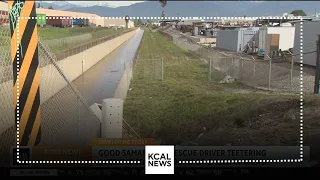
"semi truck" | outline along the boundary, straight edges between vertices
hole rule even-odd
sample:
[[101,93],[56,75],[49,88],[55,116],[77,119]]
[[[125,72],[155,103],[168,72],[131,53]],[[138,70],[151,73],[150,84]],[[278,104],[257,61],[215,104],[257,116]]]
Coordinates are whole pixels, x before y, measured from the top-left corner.
[[55,27],[71,27],[72,23],[72,21],[71,17],[59,16],[48,16],[47,19],[46,24]]
[[89,19],[73,18],[72,21],[72,26],[80,26],[78,27],[88,26],[89,24]]

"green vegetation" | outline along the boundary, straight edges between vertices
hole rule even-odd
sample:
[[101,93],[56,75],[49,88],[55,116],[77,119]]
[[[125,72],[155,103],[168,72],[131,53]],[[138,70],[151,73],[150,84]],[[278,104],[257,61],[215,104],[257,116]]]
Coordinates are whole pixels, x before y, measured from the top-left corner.
[[98,38],[114,34],[122,31],[120,30],[122,29],[117,30],[108,28],[104,28],[88,27],[61,28],[53,28],[49,27],[51,28],[38,28],[38,32],[41,39],[45,40],[54,39],[58,39],[66,37],[75,36],[88,33],[92,33],[92,35],[96,38]]
[[302,10],[295,10],[293,11],[289,14],[293,14],[295,16],[306,16],[306,13]]
[[61,39],[59,38],[73,37],[73,35],[76,40],[76,36],[89,33],[93,36],[89,40],[87,39],[80,39],[75,42],[68,42],[59,44],[59,46],[55,45],[50,45],[49,43],[49,46],[53,52],[58,52],[72,47],[86,43],[89,41],[91,41],[104,37],[112,35],[123,32],[124,29],[119,29],[103,28],[83,27],[76,27],[72,28],[38,28],[39,30],[39,35],[41,39],[46,40]]
[[[213,77],[212,81],[208,81],[208,65],[193,55],[181,49],[159,33],[146,29],[139,53],[137,62],[133,74],[133,79],[124,106],[124,119],[139,133],[141,137],[152,137],[161,139],[163,143],[170,144],[188,144],[193,143],[201,145],[274,145],[287,144],[296,145],[299,137],[299,96],[293,95],[281,95],[277,93],[256,90],[237,83],[229,84],[223,84],[217,83],[225,76],[219,72],[213,72]],[[146,60],[160,57],[164,57],[164,81],[158,80],[154,78],[140,75],[145,74],[146,68]],[[317,100],[312,99],[310,105],[314,107]],[[316,129],[320,127],[320,123],[317,123]],[[201,138],[197,139],[200,134]]]
[[[101,28],[103,27],[85,27],[63,28],[44,28],[38,27],[38,34],[40,37],[40,39],[45,41],[59,39],[69,37],[73,37],[76,39],[78,35],[90,33],[93,36],[89,39],[82,39],[78,37],[77,41],[72,42],[64,41],[60,41],[63,43],[58,44],[52,43],[47,44],[54,53],[71,48],[100,38],[117,34],[122,32],[126,29]],[[5,27],[0,27],[0,54],[2,57],[2,59],[10,59],[7,52],[10,51],[10,32],[8,26],[3,26]]]

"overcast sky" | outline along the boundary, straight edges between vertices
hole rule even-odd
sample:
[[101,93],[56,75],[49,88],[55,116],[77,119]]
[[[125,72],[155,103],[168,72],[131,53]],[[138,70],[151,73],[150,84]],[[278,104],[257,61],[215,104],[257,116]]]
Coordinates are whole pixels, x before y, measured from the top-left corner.
[[68,1],[69,3],[76,4],[101,4],[108,3],[110,6],[115,7],[123,6],[127,6],[137,3],[142,2],[144,1]]
[[[108,3],[108,5],[112,7],[127,6],[138,3],[142,2],[144,1],[123,1],[119,0],[121,1],[66,1],[73,4],[75,4],[88,6],[93,5],[91,6],[96,5],[106,5],[104,4]],[[249,1],[252,2],[264,2],[262,1]],[[46,1],[49,2],[53,2],[55,1]],[[58,1],[57,1],[56,2],[60,2]]]

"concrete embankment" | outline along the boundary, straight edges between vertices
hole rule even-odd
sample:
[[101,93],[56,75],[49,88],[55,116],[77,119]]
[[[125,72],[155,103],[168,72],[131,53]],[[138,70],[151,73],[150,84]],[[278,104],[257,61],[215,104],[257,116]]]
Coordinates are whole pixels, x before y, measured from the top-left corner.
[[133,57],[132,61],[125,63],[124,72],[118,84],[113,97],[116,98],[120,99],[125,100],[128,91],[130,86],[131,81],[133,77],[133,70],[135,62],[141,46],[142,39],[143,33],[141,33],[141,38],[138,39],[140,39],[139,44]]
[[[83,52],[68,57],[55,63],[58,65],[69,81],[72,81],[76,79],[106,56],[112,52],[128,40],[138,32],[141,30],[137,29],[100,44],[83,51]],[[42,104],[59,92],[69,84],[66,81],[57,69],[53,64],[50,64],[40,68],[40,86],[41,104]],[[0,94],[0,103],[1,101],[0,110],[0,134],[15,124],[13,101],[13,81],[11,80],[0,84],[1,93]],[[44,58],[40,57],[40,64],[43,63],[48,62],[50,58]]]
[[119,87],[117,88],[122,81],[122,77],[125,72],[125,64],[132,63],[138,50],[137,50],[142,38],[144,30],[141,30],[138,32],[128,40],[89,69],[75,80],[74,79],[73,83],[89,106],[95,103],[102,103],[102,99],[115,98],[114,94],[120,89],[123,90]]
[[[80,76],[97,63],[106,56],[116,49],[122,44],[128,40],[137,33],[141,29],[137,29],[137,30],[129,32],[121,36],[115,38],[106,42],[84,51],[83,52],[66,58],[58,62],[59,66],[66,75],[69,81],[73,81]],[[52,79],[48,78],[42,76],[40,83],[44,85],[46,89],[40,91],[46,92],[50,91],[50,93],[41,94],[41,102],[44,102],[58,92],[67,85],[65,81],[58,81],[63,83],[56,84],[52,87],[46,87],[46,84],[52,83]],[[49,72],[53,67],[50,65],[43,68],[41,68],[41,72]],[[55,77],[51,73],[49,77]],[[58,77],[62,75],[57,74]],[[56,70],[55,73],[59,73]]]

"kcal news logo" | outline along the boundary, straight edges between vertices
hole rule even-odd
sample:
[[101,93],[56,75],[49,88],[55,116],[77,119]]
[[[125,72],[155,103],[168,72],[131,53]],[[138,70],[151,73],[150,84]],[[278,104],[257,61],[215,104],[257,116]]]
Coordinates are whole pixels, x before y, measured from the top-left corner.
[[145,149],[145,174],[174,174],[174,146],[146,146]]

